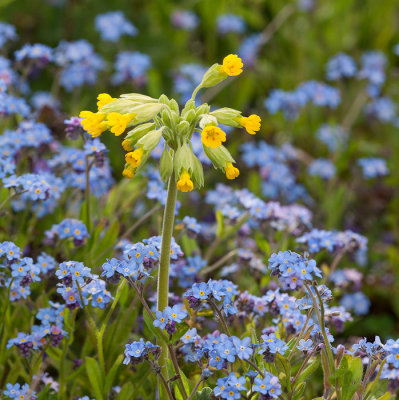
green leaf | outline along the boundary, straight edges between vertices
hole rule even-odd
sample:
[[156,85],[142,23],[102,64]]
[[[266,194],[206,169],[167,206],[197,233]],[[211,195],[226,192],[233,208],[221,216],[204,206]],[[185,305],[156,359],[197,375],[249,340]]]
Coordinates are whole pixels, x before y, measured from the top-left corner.
[[123,386],[118,395],[116,398],[116,400],[129,400],[133,399],[134,389],[134,388],[131,382],[129,382]]
[[347,371],[343,374],[342,395],[342,400],[352,400],[353,396],[357,390],[361,381],[363,373],[363,367],[362,362],[360,358],[353,358],[349,366]]
[[300,375],[297,381],[297,383],[300,383],[304,381],[312,374],[316,371],[320,364],[320,362],[319,358],[316,358],[315,360],[308,365]]
[[220,210],[217,210],[216,213],[217,226],[216,233],[216,237],[220,237],[223,236],[224,228],[224,222],[223,215]]
[[[182,370],[179,370],[180,374],[183,384],[185,390],[188,396],[191,392],[191,386],[190,382]],[[184,397],[177,380],[174,380],[173,383],[175,390],[176,400],[184,400]],[[167,365],[168,373],[170,377],[174,376],[176,374],[173,365],[172,361],[169,358],[167,361]]]
[[209,387],[205,387],[200,391],[196,392],[195,396],[195,400],[209,400],[211,399],[212,389]]
[[286,358],[289,355],[294,346],[296,342],[297,337],[293,337],[287,344],[288,348],[285,352],[284,355]]
[[96,397],[96,400],[103,400],[103,395],[102,391],[103,385],[103,381],[101,371],[98,362],[94,359],[90,357],[86,357],[85,363],[86,367],[86,371],[94,393]]
[[294,393],[293,400],[298,400],[303,394],[305,390],[306,386],[304,382],[303,382],[295,389]]
[[378,398],[377,400],[389,400],[391,396],[392,395],[388,392]]
[[112,387],[117,371],[123,360],[124,356],[122,353],[115,361],[113,365],[109,371],[106,375],[104,390],[105,393],[107,396]]

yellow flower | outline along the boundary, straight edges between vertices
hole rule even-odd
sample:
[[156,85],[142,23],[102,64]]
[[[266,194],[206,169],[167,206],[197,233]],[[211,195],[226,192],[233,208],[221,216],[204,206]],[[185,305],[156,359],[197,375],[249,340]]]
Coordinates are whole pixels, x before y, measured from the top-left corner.
[[231,162],[228,162],[226,165],[225,170],[226,178],[230,180],[234,179],[239,176],[239,169],[233,166]]
[[123,176],[129,179],[132,179],[134,176],[134,170],[131,168],[125,168],[122,173]]
[[260,128],[261,118],[257,115],[253,114],[248,117],[241,117],[238,122],[246,129],[248,133],[253,135],[257,133],[256,132],[260,130]]
[[141,160],[143,153],[143,148],[141,147],[131,152],[130,152],[125,155],[125,159],[126,161],[130,166],[135,168],[139,166],[141,162]]
[[222,143],[226,141],[226,134],[218,127],[211,125],[207,125],[203,130],[201,134],[201,139],[203,144],[208,147],[215,148],[219,147]]
[[101,133],[107,130],[107,126],[104,121],[106,114],[104,113],[95,113],[88,111],[80,111],[79,117],[83,118],[81,124],[86,131],[94,137],[97,137],[101,135]]
[[116,112],[112,112],[107,115],[107,121],[106,121],[109,126],[111,126],[111,132],[118,136],[122,134],[125,131],[127,124],[137,115],[133,113],[129,114],[121,114]]
[[122,141],[122,146],[125,151],[129,151],[133,149],[133,148],[130,141],[126,139]]
[[177,183],[177,189],[183,192],[187,192],[192,191],[194,187],[193,183],[190,178],[190,176],[188,172],[184,170],[181,174],[180,177],[180,178]]
[[99,110],[104,106],[109,103],[115,100],[116,100],[116,98],[112,98],[109,94],[105,93],[102,93],[97,96],[98,101],[97,104],[98,110]]
[[241,58],[240,59],[237,55],[231,54],[230,54],[223,59],[223,63],[221,67],[220,68],[220,72],[224,73],[230,76],[236,76],[242,73],[243,64]]

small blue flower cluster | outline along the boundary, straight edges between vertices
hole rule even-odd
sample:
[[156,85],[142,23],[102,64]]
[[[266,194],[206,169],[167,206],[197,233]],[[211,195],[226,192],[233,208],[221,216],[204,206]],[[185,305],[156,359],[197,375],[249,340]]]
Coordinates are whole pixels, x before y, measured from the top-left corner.
[[344,53],[339,53],[328,61],[326,68],[327,68],[327,80],[336,80],[344,78],[348,78],[352,77],[356,74],[357,68],[356,64],[352,57]]
[[113,42],[117,42],[122,35],[136,36],[137,30],[131,22],[126,19],[122,11],[112,11],[106,13],[97,15],[95,19],[95,26],[96,30],[100,33],[102,40]]
[[291,162],[296,159],[296,149],[286,145],[280,148],[270,145],[263,141],[255,143],[249,142],[241,146],[242,153],[242,157],[246,165],[251,168],[256,166],[260,168],[260,175],[262,179],[261,185],[263,195],[275,199],[281,197],[289,203],[302,199],[308,200],[308,195],[303,185],[296,183],[296,178],[290,167]]
[[343,249],[348,252],[358,252],[367,253],[367,238],[359,234],[349,230],[343,231],[330,231],[315,229],[313,229],[309,232],[304,234],[295,240],[299,243],[306,243],[308,247],[308,251],[312,253],[318,252],[323,249],[332,252]]
[[64,219],[61,223],[53,225],[50,230],[46,230],[45,234],[48,240],[54,240],[56,236],[61,240],[72,238],[74,239],[74,244],[77,246],[83,244],[84,240],[89,236],[87,229],[84,223],[79,220],[70,218],[68,219]]
[[321,107],[328,107],[334,110],[340,103],[341,99],[339,90],[322,82],[314,81],[309,81],[301,84],[293,91],[290,92],[279,89],[272,90],[268,98],[265,100],[264,104],[270,114],[275,114],[281,110],[284,114],[285,118],[290,119],[295,119],[299,116],[301,109],[305,107],[308,103],[313,103],[313,105]]
[[345,146],[348,139],[348,132],[344,130],[341,126],[337,125],[324,124],[316,131],[316,135],[319,140],[327,145],[328,149],[332,152],[341,149]]
[[97,275],[92,274],[90,268],[86,267],[82,262],[71,261],[67,261],[60,264],[56,274],[61,283],[57,284],[57,292],[62,296],[66,303],[66,307],[72,310],[78,307],[82,307],[91,301],[91,306],[103,309],[109,303],[112,298],[111,293],[107,290],[105,281],[99,279]]
[[92,85],[97,81],[98,72],[104,69],[104,60],[97,54],[96,54],[92,45],[87,41],[82,39],[73,42],[61,41],[55,50],[55,61],[58,66],[62,68],[60,79],[60,83],[67,91],[71,91],[80,86],[85,84]]
[[22,399],[31,399],[33,400],[37,398],[36,393],[29,388],[31,387],[27,384],[23,384],[22,386],[18,383],[14,384],[8,383],[6,386],[6,391],[5,389],[3,393],[6,398],[18,400]]
[[172,25],[176,28],[188,31],[192,31],[192,30],[196,29],[199,23],[199,19],[197,15],[193,12],[189,10],[176,10],[171,13],[171,17],[170,17]]
[[246,26],[244,20],[240,16],[233,14],[223,14],[217,18],[217,30],[219,34],[224,35],[230,33],[244,33]]
[[124,350],[125,357],[123,363],[126,365],[132,362],[135,364],[137,364],[149,358],[150,354],[153,354],[156,358],[158,352],[159,346],[155,345],[148,341],[146,343],[142,338],[139,340],[125,345],[125,352]]
[[113,84],[118,85],[129,82],[133,80],[136,84],[143,85],[146,81],[146,75],[147,71],[151,66],[151,61],[150,57],[146,54],[142,53],[138,51],[125,51],[118,53],[115,63],[115,69],[116,71],[112,77],[111,80]]
[[277,253],[273,253],[269,259],[269,263],[268,267],[271,271],[273,275],[277,275],[285,288],[294,289],[301,286],[304,281],[310,281],[316,278],[316,277],[321,278],[322,275],[320,270],[316,265],[316,261],[291,251],[280,251]]
[[381,158],[371,157],[365,157],[367,158],[362,158],[358,160],[358,164],[362,169],[363,176],[368,179],[385,176],[390,172],[387,167],[386,160]]
[[50,301],[50,307],[39,309],[35,318],[42,323],[39,325],[33,325],[31,333],[27,333],[19,332],[16,337],[9,340],[7,346],[8,349],[15,345],[19,350],[23,357],[29,357],[32,351],[40,350],[48,346],[57,347],[64,337],[68,337],[67,332],[63,330],[64,314],[64,307],[58,303],[54,303]]
[[7,41],[16,40],[18,36],[16,33],[16,29],[13,25],[2,22],[0,22],[0,48],[4,48],[3,47]]
[[308,171],[309,175],[313,176],[317,176],[326,180],[332,179],[335,175],[336,174],[336,170],[335,166],[330,160],[326,159],[319,158],[312,161],[308,166]]
[[224,280],[217,281],[210,279],[208,282],[194,283],[191,288],[186,291],[182,296],[187,298],[190,308],[197,310],[202,307],[208,302],[216,307],[215,302],[222,302],[222,308],[225,315],[227,316],[238,313],[233,304],[233,297],[238,294],[237,286],[230,281]]
[[160,328],[158,329],[164,330],[170,335],[176,332],[176,324],[181,324],[182,320],[186,318],[188,314],[183,308],[181,304],[177,304],[172,307],[167,307],[162,311],[156,311],[156,318],[153,322],[154,326]]

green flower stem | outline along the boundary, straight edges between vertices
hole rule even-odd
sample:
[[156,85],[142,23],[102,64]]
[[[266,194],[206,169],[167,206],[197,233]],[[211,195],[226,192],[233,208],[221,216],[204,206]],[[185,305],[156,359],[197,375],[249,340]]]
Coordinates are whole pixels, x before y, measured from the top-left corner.
[[230,332],[227,324],[225,320],[223,315],[217,306],[213,301],[214,300],[209,300],[209,303],[218,316],[221,323],[222,324],[226,334],[230,337],[231,337],[231,333]]
[[194,388],[187,399],[187,400],[191,400],[195,394],[196,394],[198,389],[200,385],[204,380],[205,379],[201,376],[197,383],[196,384]]
[[[164,213],[162,232],[162,237],[160,261],[158,277],[157,298],[157,310],[163,311],[168,305],[169,281],[170,251],[174,225],[174,220],[177,192],[177,188],[174,170],[169,179],[166,203]],[[162,369],[162,373],[168,381],[167,365],[168,353],[168,348],[167,343],[161,343],[162,352],[159,359],[159,363]]]

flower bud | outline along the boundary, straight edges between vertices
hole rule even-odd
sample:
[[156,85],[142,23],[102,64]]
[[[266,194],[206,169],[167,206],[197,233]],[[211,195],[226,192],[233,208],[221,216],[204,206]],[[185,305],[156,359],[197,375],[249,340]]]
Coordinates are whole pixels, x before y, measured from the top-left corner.
[[144,123],[146,124],[142,124],[131,130],[127,134],[124,142],[128,141],[131,148],[132,148],[136,145],[137,141],[150,131],[154,129],[156,125],[154,124],[156,123]]
[[151,152],[158,144],[162,135],[162,129],[157,129],[159,130],[153,130],[149,132],[137,141],[137,146],[142,146],[145,152]]
[[214,86],[227,78],[228,75],[220,71],[221,66],[217,63],[213,65],[206,71],[200,84],[200,87],[210,87]]
[[122,94],[120,97],[134,102],[142,104],[145,103],[149,103],[156,102],[156,99],[146,95],[135,93],[130,93],[128,94]]
[[203,129],[207,126],[209,125],[213,126],[217,126],[218,120],[213,116],[209,114],[203,114],[199,123],[200,128]]
[[204,183],[204,179],[203,168],[201,163],[198,158],[194,155],[194,160],[193,158],[194,163],[194,167],[192,173],[192,177],[195,184],[198,188],[199,188],[203,187]]
[[179,120],[179,116],[176,112],[171,110],[168,108],[164,108],[161,114],[163,125],[168,126],[173,128],[178,124]]
[[188,121],[184,120],[181,120],[177,126],[177,133],[179,137],[188,137],[188,136],[190,133],[190,125]]
[[227,163],[235,163],[235,161],[228,150],[222,145],[221,145],[216,148],[212,148],[210,147],[204,146],[204,150],[206,154],[211,161],[215,168],[216,168],[220,169],[224,171],[225,167],[226,167]]
[[183,170],[187,171],[191,175],[194,170],[195,156],[193,152],[189,147],[186,142],[181,146],[179,146],[175,153],[174,162],[175,174],[177,177],[180,176]]
[[210,110],[210,106],[207,104],[205,103],[199,106],[195,109],[197,117],[203,114],[208,114]]
[[190,123],[196,118],[196,114],[195,110],[189,110],[189,111],[185,113],[182,117],[183,118],[188,122]]
[[209,114],[213,116],[214,116],[220,124],[224,124],[230,126],[237,127],[241,126],[238,122],[233,119],[240,117],[241,116],[241,112],[237,110],[230,108],[224,107],[226,108],[221,108],[214,111]]
[[[133,112],[137,115],[134,121],[135,124],[139,124],[147,121],[150,120],[156,116],[165,106],[164,104],[154,103],[145,103],[147,104],[142,104],[137,106],[133,108],[131,112]],[[114,102],[110,103],[111,104]]]
[[169,103],[169,108],[170,106],[171,110],[178,114],[180,113],[179,106],[175,99],[171,99]]
[[164,94],[163,94],[159,97],[158,102],[164,104],[165,104],[169,106],[169,101],[170,101],[168,97]]
[[105,105],[101,108],[101,112],[104,113],[109,113],[114,112],[122,114],[129,114],[134,112],[133,109],[139,105],[139,103],[132,101],[128,99],[117,99]]
[[165,145],[165,147],[160,159],[160,174],[163,181],[166,182],[168,181],[172,173],[173,169],[173,160],[172,156],[170,152]]

